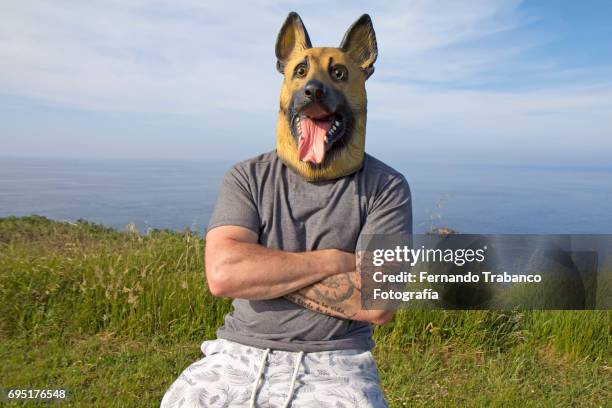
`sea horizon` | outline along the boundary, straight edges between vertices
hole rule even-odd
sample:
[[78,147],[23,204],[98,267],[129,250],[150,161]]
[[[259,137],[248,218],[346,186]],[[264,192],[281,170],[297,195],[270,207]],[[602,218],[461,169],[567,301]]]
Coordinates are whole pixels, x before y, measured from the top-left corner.
[[[131,223],[143,234],[152,229],[167,229],[182,231],[188,228],[200,234],[204,233],[215,203],[224,173],[238,160],[223,159],[79,158],[4,156],[0,158],[0,217],[38,215],[61,221],[73,222],[82,219],[121,230]],[[413,198],[414,233],[428,232],[432,227],[448,227],[463,233],[484,233],[585,234],[612,233],[612,215],[608,209],[612,196],[612,166],[599,164],[509,163],[481,163],[389,160],[385,161],[404,175],[410,184]]]

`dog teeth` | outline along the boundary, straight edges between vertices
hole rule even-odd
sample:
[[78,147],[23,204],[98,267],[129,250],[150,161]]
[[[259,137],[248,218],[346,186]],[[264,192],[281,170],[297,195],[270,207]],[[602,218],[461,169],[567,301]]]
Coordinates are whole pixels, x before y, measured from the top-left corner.
[[340,122],[339,121],[335,121],[335,126],[339,126],[340,124]]
[[329,137],[325,136],[324,141],[326,143],[328,143],[328,138]]

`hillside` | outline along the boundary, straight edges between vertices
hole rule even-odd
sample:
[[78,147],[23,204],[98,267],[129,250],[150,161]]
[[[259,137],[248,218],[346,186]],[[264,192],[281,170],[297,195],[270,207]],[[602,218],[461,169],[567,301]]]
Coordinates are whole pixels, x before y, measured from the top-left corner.
[[[0,368],[1,388],[65,388],[71,393],[69,403],[61,406],[138,407],[157,406],[165,390],[182,369],[201,357],[198,344],[214,335],[230,305],[229,301],[211,297],[204,279],[203,240],[189,232],[153,231],[146,235],[117,231],[83,221],[74,224],[55,222],[42,217],[0,218]],[[391,407],[501,406],[582,407],[607,406],[612,399],[612,311],[489,312],[485,311],[401,311],[391,323],[375,330],[377,345],[375,350],[384,389]]]

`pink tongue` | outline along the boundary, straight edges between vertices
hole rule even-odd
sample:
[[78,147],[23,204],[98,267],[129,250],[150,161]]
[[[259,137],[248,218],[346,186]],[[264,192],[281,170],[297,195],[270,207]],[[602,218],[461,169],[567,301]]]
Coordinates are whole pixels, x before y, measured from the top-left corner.
[[316,120],[306,117],[301,117],[300,122],[301,136],[298,145],[298,151],[299,159],[304,162],[309,161],[316,164],[320,164],[323,161],[325,153],[325,137],[332,125],[332,120],[325,121],[323,120]]

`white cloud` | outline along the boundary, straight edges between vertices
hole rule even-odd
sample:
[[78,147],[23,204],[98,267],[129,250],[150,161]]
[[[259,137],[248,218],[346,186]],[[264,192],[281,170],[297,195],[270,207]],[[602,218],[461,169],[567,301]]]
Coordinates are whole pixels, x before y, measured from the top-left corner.
[[[604,127],[610,128],[610,119],[601,113],[612,106],[612,88],[588,80],[588,72],[567,77],[581,79],[577,83],[551,84],[511,91],[488,89],[484,85],[505,79],[511,66],[524,73],[557,76],[569,69],[547,60],[525,60],[522,55],[549,39],[516,34],[538,19],[521,12],[519,0],[483,1],[402,1],[381,3],[373,11],[371,3],[322,1],[309,3],[260,1],[246,3],[209,1],[117,1],[100,2],[45,2],[21,1],[4,4],[0,29],[0,93],[19,95],[85,109],[124,112],[154,112],[192,115],[211,120],[235,111],[245,115],[272,115],[276,108],[281,77],[274,69],[274,40],[287,12],[294,9],[301,13],[315,45],[337,45],[349,25],[362,13],[369,10],[377,32],[380,54],[376,73],[369,85],[372,117],[410,128],[430,129],[443,134],[485,135],[491,132],[509,137],[530,137],[558,132],[570,138],[569,133],[581,128],[598,141]],[[234,133],[249,127],[242,120],[226,124]]]
[[[295,4],[282,7],[270,2],[253,2],[244,7],[232,2],[39,2],[13,2],[5,10],[0,32],[0,90],[93,109],[198,113],[217,108],[259,111],[275,103],[280,78],[274,69],[273,47],[276,34],[286,14]],[[475,55],[471,51],[435,54],[436,50],[456,44],[465,44],[501,30],[510,30],[522,23],[514,10],[517,1],[483,2],[416,2],[387,4],[373,13],[381,50],[379,73],[381,81],[386,77],[405,79],[462,79],[499,60],[506,50]],[[322,7],[314,5],[301,13],[316,44],[337,45],[346,27],[367,7],[345,3],[328,6]]]

